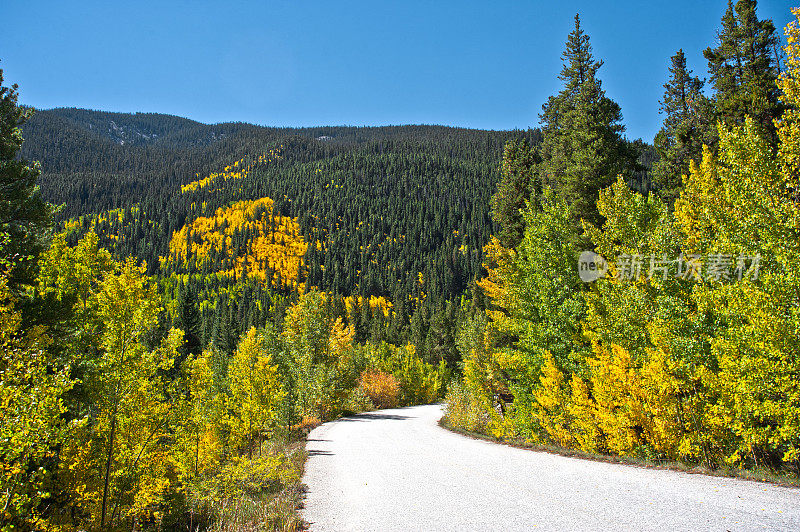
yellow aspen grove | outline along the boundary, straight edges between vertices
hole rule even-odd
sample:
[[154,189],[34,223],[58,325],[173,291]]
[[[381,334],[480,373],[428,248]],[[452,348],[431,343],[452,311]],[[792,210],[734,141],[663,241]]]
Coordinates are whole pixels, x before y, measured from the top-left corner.
[[[507,285],[510,281],[514,256],[514,251],[503,247],[498,239],[492,235],[489,243],[483,248],[486,258],[484,265],[487,271],[487,276],[480,280],[477,284],[499,309],[508,309],[508,304],[505,300],[508,295]],[[495,310],[489,310],[488,314],[496,321],[502,321],[502,313]]]
[[681,389],[689,384],[675,376],[676,365],[665,349],[647,349],[647,357],[640,370],[643,408],[641,421],[645,439],[656,452],[674,460],[689,457],[681,455],[681,445],[684,437],[686,413],[680,399]]
[[330,352],[339,358],[349,350],[352,346],[355,333],[355,329],[353,325],[345,326],[341,317],[338,317],[334,323],[331,332],[329,340],[329,348]]
[[352,295],[343,298],[343,299],[348,315],[354,315],[354,312],[367,303],[372,310],[378,309],[384,316],[388,318],[393,307],[392,302],[383,296],[376,296],[372,295],[366,298],[360,295]]
[[569,396],[565,386],[563,373],[556,366],[552,355],[546,352],[542,366],[540,379],[540,387],[535,394],[537,405],[537,417],[540,425],[555,442],[566,447],[571,447],[573,443],[573,437],[570,430],[571,426],[569,418]]
[[231,392],[228,407],[228,423],[231,434],[231,442],[235,448],[244,449],[251,458],[256,445],[260,455],[261,443],[269,437],[276,424],[276,408],[286,393],[279,381],[277,366],[273,365],[269,354],[265,348],[263,332],[252,327],[241,340],[230,363],[229,372],[229,380]]
[[616,345],[612,345],[610,350],[595,344],[595,358],[588,361],[592,371],[591,381],[598,425],[605,435],[608,449],[615,454],[626,455],[634,455],[643,441],[643,429],[641,422],[643,418],[640,383],[636,369],[628,351]]
[[155,349],[149,349],[144,343],[145,336],[155,324],[160,310],[156,288],[144,274],[145,268],[129,258],[103,279],[97,296],[98,312],[103,324],[101,339],[102,354],[97,363],[97,370],[87,381],[88,391],[95,400],[98,412],[96,417],[74,431],[63,450],[64,475],[68,481],[75,506],[88,513],[96,526],[109,526],[120,519],[161,519],[160,508],[170,486],[168,470],[171,466],[168,449],[160,443],[168,436],[171,407],[164,372],[172,367],[183,333],[173,329]]
[[280,147],[269,151],[251,160],[244,158],[235,162],[231,165],[226,166],[222,172],[213,173],[205,177],[181,186],[181,193],[191,193],[196,192],[204,188],[209,187],[219,181],[224,181],[245,178],[256,166],[265,164],[281,158],[283,153]]
[[[495,236],[484,249],[487,276],[477,283],[487,300],[481,326],[465,322],[459,347],[464,362],[462,384],[449,392],[447,418],[454,425],[506,438],[521,438],[594,452],[704,464],[711,468],[730,466],[764,469],[794,475],[800,470],[800,373],[797,302],[800,298],[800,207],[797,178],[800,161],[800,10],[793,11],[798,20],[787,26],[786,67],[776,82],[786,111],[776,120],[774,139],[756,116],[721,124],[709,135],[719,146],[702,148],[702,159],[673,166],[688,169],[673,205],[661,192],[644,194],[632,188],[630,176],[621,175],[593,199],[598,215],[575,223],[570,204],[553,200],[554,191],[545,185],[519,210],[524,227],[521,242],[506,250]],[[595,279],[575,279],[571,261],[587,251],[607,268]],[[500,227],[503,236],[513,227]]]
[[570,383],[570,398],[566,405],[571,423],[571,436],[574,441],[574,446],[586,452],[606,452],[605,438],[598,424],[596,407],[593,399],[590,395],[590,389],[586,381],[573,373]]
[[227,207],[217,209],[212,217],[201,216],[174,233],[169,244],[170,251],[168,260],[180,267],[191,267],[198,270],[207,267],[225,277],[238,279],[251,278],[266,286],[287,290],[304,289],[305,266],[303,259],[308,247],[301,234],[297,219],[282,216],[274,212],[272,199],[267,197],[256,200],[236,202]]
[[[42,499],[48,496],[48,482],[54,470],[48,465],[57,454],[57,448],[65,439],[69,428],[60,417],[67,410],[62,397],[74,384],[69,378],[67,368],[50,368],[45,349],[51,342],[40,326],[21,332],[22,315],[14,309],[14,299],[9,288],[5,271],[0,271],[0,531],[44,529],[46,525],[38,509]],[[4,266],[0,260],[0,269]]]
[[188,484],[197,479],[201,479],[215,470],[223,458],[224,446],[224,438],[222,433],[224,428],[225,404],[224,397],[215,391],[210,360],[211,353],[207,351],[195,359],[186,361],[183,365],[186,369],[180,392],[186,399],[178,403],[176,410],[176,443],[174,450],[179,480],[183,483]]
[[690,175],[685,177],[685,186],[675,204],[675,211],[676,225],[683,233],[685,242],[684,247],[689,253],[707,252],[712,240],[716,233],[720,219],[726,217],[730,206],[725,204],[725,195],[719,183],[717,163],[714,156],[708,147],[704,147],[702,160],[699,164],[693,161],[690,167]]

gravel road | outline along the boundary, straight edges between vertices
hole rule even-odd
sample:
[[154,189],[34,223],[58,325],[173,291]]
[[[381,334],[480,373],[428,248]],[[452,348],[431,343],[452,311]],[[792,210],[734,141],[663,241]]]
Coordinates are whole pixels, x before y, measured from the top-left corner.
[[430,405],[372,412],[327,423],[310,432],[307,448],[309,455],[304,480],[309,489],[303,514],[313,531],[436,531],[503,530],[783,530],[800,531],[800,490],[754,482],[596,462],[513,448],[457,435],[436,425],[442,413],[440,405]]

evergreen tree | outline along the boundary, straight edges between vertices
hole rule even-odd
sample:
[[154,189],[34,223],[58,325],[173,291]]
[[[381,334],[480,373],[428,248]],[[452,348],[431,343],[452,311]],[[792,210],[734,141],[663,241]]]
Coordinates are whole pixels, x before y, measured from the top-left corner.
[[692,71],[687,68],[686,58],[682,49],[671,58],[670,75],[669,81],[664,86],[665,92],[660,104],[660,112],[665,115],[662,127],[655,139],[655,145],[659,158],[653,166],[652,177],[661,197],[671,204],[678,195],[682,182],[682,176],[688,175],[690,160],[699,162],[702,156],[702,145],[713,145],[715,136],[711,103],[702,93],[704,82],[697,77],[692,76]]
[[633,172],[628,182],[628,186],[634,190],[646,195],[653,189],[652,170],[655,163],[658,159],[658,154],[656,148],[641,139],[637,139],[629,143],[630,147],[637,155],[636,161],[638,166]]
[[729,0],[727,9],[722,18],[722,28],[718,33],[718,46],[704,50],[704,56],[708,60],[710,79],[715,91],[714,100],[718,120],[730,125],[743,125],[746,116],[752,116],[762,132],[773,146],[777,140],[773,119],[780,117],[783,108],[778,98],[780,93],[776,83],[779,73],[778,40],[772,20],[759,20],[756,16],[756,0],[738,0],[735,5]]
[[443,360],[448,367],[455,368],[460,360],[460,356],[456,346],[455,338],[457,333],[457,321],[455,311],[455,306],[452,302],[447,301],[443,308],[439,308],[434,314],[431,321],[426,340],[428,347],[428,362],[436,364]]
[[570,33],[563,55],[563,67],[559,77],[565,86],[557,95],[549,97],[540,116],[544,138],[541,149],[542,161],[540,168],[542,184],[551,186],[569,203],[574,205],[574,216],[596,222],[598,215],[595,205],[599,190],[612,183],[616,175],[629,173],[635,166],[635,154],[622,137],[624,129],[620,107],[606,95],[596,74],[603,62],[594,60],[589,37],[581,29],[579,16],[575,15],[575,29]]
[[498,238],[503,246],[509,248],[515,248],[522,239],[524,231],[524,220],[521,212],[525,207],[532,194],[537,194],[539,190],[534,178],[535,168],[539,160],[538,154],[531,147],[526,139],[508,141],[504,149],[501,171],[501,178],[496,192],[491,199],[490,203],[492,219],[499,225]]
[[184,331],[184,342],[181,349],[182,361],[189,355],[198,355],[202,351],[201,338],[200,314],[198,310],[198,306],[197,295],[193,287],[188,283],[179,293],[176,321],[176,326]]
[[409,328],[409,342],[415,345],[417,349],[417,354],[426,361],[427,350],[427,346],[426,342],[429,325],[429,311],[426,306],[422,305],[415,309],[410,319]]
[[357,308],[357,316],[355,319],[355,341],[359,343],[363,343],[369,338],[370,334],[371,325],[373,317],[368,300],[365,298]]
[[231,310],[227,301],[218,301],[215,314],[212,337],[212,345],[227,356],[232,354],[237,344],[237,334],[234,330],[233,317],[232,319]]
[[33,281],[35,259],[44,248],[47,230],[52,224],[53,208],[41,198],[36,182],[41,170],[38,163],[29,163],[16,157],[23,143],[20,127],[32,114],[32,110],[18,106],[18,86],[15,84],[10,87],[3,86],[3,72],[0,68],[0,235],[4,233],[8,235],[8,240],[3,249],[0,258],[8,260],[12,265],[12,269],[9,284],[12,289]]

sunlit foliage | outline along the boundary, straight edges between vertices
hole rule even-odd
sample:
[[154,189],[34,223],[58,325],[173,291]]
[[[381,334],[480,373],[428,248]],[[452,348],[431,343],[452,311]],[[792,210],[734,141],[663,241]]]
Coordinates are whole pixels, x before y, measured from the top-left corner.
[[219,181],[225,181],[235,179],[240,179],[246,176],[255,166],[273,162],[273,160],[281,159],[281,149],[270,149],[267,153],[257,156],[252,162],[246,158],[236,161],[231,165],[226,166],[222,172],[213,173],[203,178],[181,186],[181,193],[191,193],[212,185]]
[[68,429],[61,415],[67,410],[63,397],[73,385],[66,368],[48,363],[46,348],[52,341],[39,326],[23,332],[20,312],[13,308],[14,299],[8,286],[8,274],[0,259],[0,352],[0,531],[35,529],[43,526],[39,505],[48,497],[57,463],[58,446],[64,442]]
[[[660,460],[678,460],[712,467],[752,467],[795,473],[800,470],[800,380],[797,301],[800,297],[800,209],[798,205],[797,158],[800,135],[799,120],[800,32],[795,21],[787,27],[786,69],[776,82],[786,110],[775,123],[777,145],[766,127],[745,108],[742,119],[717,125],[718,152],[704,146],[701,161],[677,161],[674,172],[685,162],[689,170],[680,187],[669,190],[675,203],[631,190],[623,177],[600,192],[595,205],[601,223],[583,220],[579,229],[569,219],[570,206],[551,201],[545,188],[540,205],[528,204],[523,238],[514,249],[503,249],[495,239],[487,249],[487,277],[479,284],[490,300],[486,321],[466,324],[463,329],[464,384],[449,396],[451,422],[470,431],[477,427],[497,437],[518,438],[588,451]],[[608,258],[608,276],[586,284],[576,279],[575,257],[588,248]],[[717,257],[731,257],[728,276],[712,275],[701,266]],[[644,258],[641,268],[623,277],[620,257],[627,254]],[[671,257],[673,272],[661,275],[651,265],[661,258]],[[687,260],[701,260],[699,270],[686,269]],[[739,2],[737,11],[752,9],[752,3]]]
[[253,201],[240,201],[226,208],[220,208],[210,217],[201,216],[174,233],[170,242],[170,260],[191,270],[214,270],[227,277],[235,279],[252,278],[267,286],[283,289],[298,289],[302,291],[304,274],[303,258],[308,247],[301,235],[297,219],[283,216],[273,211],[273,202],[269,197]]

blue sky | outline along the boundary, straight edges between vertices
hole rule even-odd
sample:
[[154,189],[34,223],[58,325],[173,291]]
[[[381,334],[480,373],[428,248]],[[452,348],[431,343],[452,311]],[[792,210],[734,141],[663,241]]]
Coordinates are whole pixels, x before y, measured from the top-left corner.
[[[4,24],[0,45],[0,66],[5,72],[6,84],[19,83],[22,103],[41,108],[69,106],[116,111],[144,111],[174,114],[205,122],[243,121],[273,126],[435,124],[492,129],[536,127],[543,102],[559,89],[560,55],[577,11],[592,41],[595,57],[606,62],[599,73],[608,95],[621,104],[628,137],[651,141],[661,124],[658,107],[671,55],[682,47],[695,74],[707,76],[702,50],[714,42],[726,0],[618,1],[515,1],[490,0],[320,1],[290,0],[267,1],[183,2],[164,0],[159,2],[2,0]],[[791,1],[761,0],[758,7],[759,18],[772,18],[780,32],[791,17]]]

